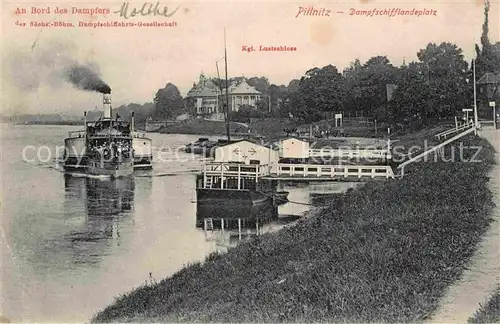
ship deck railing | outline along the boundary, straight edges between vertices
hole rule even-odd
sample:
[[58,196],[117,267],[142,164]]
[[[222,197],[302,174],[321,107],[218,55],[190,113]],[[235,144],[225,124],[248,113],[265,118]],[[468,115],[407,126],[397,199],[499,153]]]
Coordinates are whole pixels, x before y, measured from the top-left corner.
[[88,139],[110,139],[108,138],[117,139],[131,139],[131,137],[130,136],[122,135],[111,135],[107,134],[109,135],[90,135],[89,134]]
[[[85,133],[85,130],[79,130],[75,131],[70,131],[68,132],[68,136],[69,138],[84,137]],[[131,137],[136,138],[146,138],[146,133],[144,132],[131,132]],[[109,135],[105,135],[107,136],[101,136],[104,137],[109,137]],[[91,137],[95,137],[97,136],[93,136]]]
[[146,135],[146,133],[144,132],[131,132],[131,136],[134,138],[147,138]]
[[69,138],[84,137],[85,133],[85,130],[79,130],[75,131],[70,131],[68,132],[68,136]]

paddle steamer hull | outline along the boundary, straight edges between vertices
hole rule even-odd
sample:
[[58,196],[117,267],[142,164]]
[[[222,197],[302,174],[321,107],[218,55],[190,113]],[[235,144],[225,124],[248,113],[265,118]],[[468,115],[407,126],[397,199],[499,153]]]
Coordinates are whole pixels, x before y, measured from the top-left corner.
[[[78,137],[72,136],[65,139],[65,152],[63,158],[63,167],[65,171],[86,171],[89,163],[85,145],[85,139],[82,135]],[[134,155],[133,166],[135,170],[145,170],[152,169],[152,162],[153,158],[152,149],[152,139],[145,137],[133,137],[132,144],[134,151]],[[83,136],[84,132],[82,129],[81,133]]]
[[133,161],[131,160],[122,162],[112,163],[114,162],[94,161],[90,160],[86,168],[88,174],[98,176],[108,176],[112,178],[126,177],[133,174],[134,170]]

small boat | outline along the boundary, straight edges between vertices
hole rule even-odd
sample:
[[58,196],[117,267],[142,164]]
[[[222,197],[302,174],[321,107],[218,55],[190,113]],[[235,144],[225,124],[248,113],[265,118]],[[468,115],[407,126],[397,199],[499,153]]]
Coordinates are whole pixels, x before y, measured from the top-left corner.
[[187,146],[185,150],[188,153],[192,153],[201,155],[210,156],[214,155],[214,152],[212,152],[212,149],[217,146],[218,146],[218,142],[216,141],[212,141],[206,138],[201,138],[196,142],[192,143]]
[[217,141],[207,141],[205,145],[205,156],[208,157],[215,157],[215,148],[219,146],[219,142]]
[[278,191],[273,193],[273,198],[277,199],[286,200],[287,200],[287,198],[289,194],[289,192],[287,191]]
[[278,192],[273,192],[272,195],[273,199],[276,204],[283,204],[288,202],[288,198],[289,192],[287,191],[276,191]]
[[207,138],[199,138],[198,140],[192,143],[187,144],[184,149],[184,150],[186,153],[190,153],[201,154],[196,152],[201,152],[201,151],[203,144],[209,141],[209,139]]

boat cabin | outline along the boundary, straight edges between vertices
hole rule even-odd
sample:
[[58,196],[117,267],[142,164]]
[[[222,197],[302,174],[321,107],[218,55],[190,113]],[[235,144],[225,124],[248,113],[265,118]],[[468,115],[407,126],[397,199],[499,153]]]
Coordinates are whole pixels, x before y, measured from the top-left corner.
[[278,152],[268,147],[245,140],[241,140],[233,143],[218,147],[215,150],[214,162],[221,163],[228,163],[253,164],[267,165],[277,163],[279,158]]
[[281,141],[280,149],[279,154],[281,158],[290,159],[298,159],[309,158],[309,143],[310,142],[291,137],[293,138],[288,138]]

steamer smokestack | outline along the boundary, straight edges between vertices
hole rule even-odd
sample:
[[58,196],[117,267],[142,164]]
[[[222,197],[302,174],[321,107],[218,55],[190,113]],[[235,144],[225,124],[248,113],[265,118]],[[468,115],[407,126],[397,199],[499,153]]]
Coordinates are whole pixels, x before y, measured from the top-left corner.
[[104,93],[103,96],[103,109],[104,113],[103,117],[106,118],[111,118],[112,114],[111,108],[112,110],[111,103],[111,94],[109,93]]

